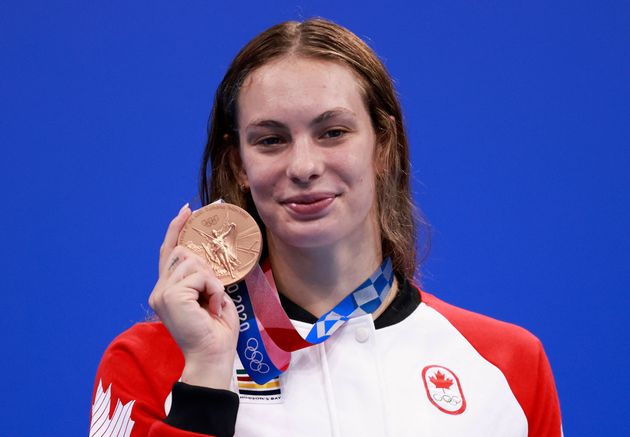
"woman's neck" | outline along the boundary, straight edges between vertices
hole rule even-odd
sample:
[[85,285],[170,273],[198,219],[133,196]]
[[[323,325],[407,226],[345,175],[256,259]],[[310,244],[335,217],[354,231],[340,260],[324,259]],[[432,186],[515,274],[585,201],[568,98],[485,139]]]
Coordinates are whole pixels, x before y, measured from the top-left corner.
[[331,309],[373,273],[382,261],[382,255],[380,238],[359,238],[354,241],[345,240],[329,247],[311,248],[299,248],[288,246],[268,235],[270,251],[270,259],[278,291],[295,303],[316,317],[320,317]]

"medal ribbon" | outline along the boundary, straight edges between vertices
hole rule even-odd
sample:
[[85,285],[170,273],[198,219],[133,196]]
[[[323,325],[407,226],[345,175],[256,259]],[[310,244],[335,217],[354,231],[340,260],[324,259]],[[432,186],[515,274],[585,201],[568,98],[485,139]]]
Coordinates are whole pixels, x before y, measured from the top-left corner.
[[290,352],[324,342],[351,318],[373,313],[387,297],[392,287],[394,276],[391,259],[387,257],[374,273],[332,309],[317,320],[305,339],[299,334],[282,308],[271,270],[264,272],[259,265],[246,276],[244,281],[229,286],[226,290],[236,305],[240,323],[240,331],[237,346],[237,351],[242,364],[249,375],[257,384],[264,384],[289,368]]

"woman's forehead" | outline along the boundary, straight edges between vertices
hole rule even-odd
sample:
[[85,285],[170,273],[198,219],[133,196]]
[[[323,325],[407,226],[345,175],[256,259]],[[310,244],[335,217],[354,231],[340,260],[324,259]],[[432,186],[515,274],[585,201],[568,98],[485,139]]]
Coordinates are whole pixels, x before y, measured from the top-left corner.
[[361,84],[356,75],[349,67],[337,62],[301,57],[292,56],[273,61],[257,69],[248,76],[241,87],[238,99],[239,125],[247,124],[255,119],[294,116],[298,113],[305,115],[318,115],[333,108],[344,108],[353,113],[358,114],[366,111]]

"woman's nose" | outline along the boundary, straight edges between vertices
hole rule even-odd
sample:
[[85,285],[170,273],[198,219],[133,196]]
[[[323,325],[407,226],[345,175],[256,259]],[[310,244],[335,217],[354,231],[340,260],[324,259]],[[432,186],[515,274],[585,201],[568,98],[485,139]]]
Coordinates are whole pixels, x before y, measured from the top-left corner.
[[317,147],[310,138],[296,139],[291,148],[289,160],[286,171],[288,176],[294,183],[301,184],[307,184],[316,179],[322,174],[324,165],[321,154]]

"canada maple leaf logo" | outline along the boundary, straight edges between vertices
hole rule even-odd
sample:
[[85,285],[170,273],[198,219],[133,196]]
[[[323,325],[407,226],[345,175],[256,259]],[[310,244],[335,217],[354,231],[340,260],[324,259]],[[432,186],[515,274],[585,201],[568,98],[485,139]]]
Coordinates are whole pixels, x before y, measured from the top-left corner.
[[429,378],[430,382],[434,384],[437,389],[450,389],[454,382],[451,378],[446,378],[444,374],[440,371],[438,370],[435,375],[434,375]]
[[458,376],[452,371],[445,367],[437,365],[428,365],[422,371],[422,379],[428,399],[436,408],[445,413],[455,415],[462,414],[466,409],[466,400]]
[[115,436],[130,437],[133,428],[135,423],[131,418],[132,409],[136,401],[131,401],[125,404],[118,400],[114,411],[111,417],[109,417],[111,402],[111,385],[104,391],[101,379],[99,383],[94,398],[94,402],[92,406],[92,415],[90,427],[90,437],[108,437]]

